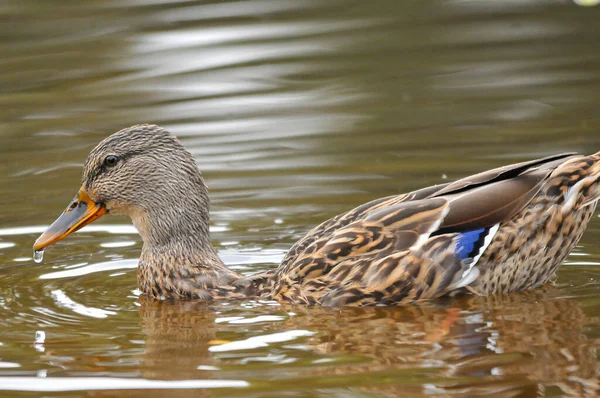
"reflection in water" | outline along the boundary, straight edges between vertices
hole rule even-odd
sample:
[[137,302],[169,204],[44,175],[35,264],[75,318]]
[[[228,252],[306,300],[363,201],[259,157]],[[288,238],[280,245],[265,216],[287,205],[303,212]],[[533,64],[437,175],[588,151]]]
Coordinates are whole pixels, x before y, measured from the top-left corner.
[[[242,318],[252,318],[266,309],[259,306],[231,318],[232,325],[217,320],[228,306],[189,302],[157,302],[140,297],[142,325],[146,336],[143,360],[144,376],[150,378],[158,377],[166,367],[181,379],[193,377],[199,369],[215,369],[222,375],[238,375],[250,382],[268,378],[274,385],[287,386],[290,380],[309,380],[316,375],[328,374],[318,384],[324,388],[364,385],[361,378],[376,378],[377,385],[365,389],[400,393],[408,389],[416,393],[423,388],[449,395],[495,393],[503,393],[507,396],[531,393],[545,388],[579,396],[600,391],[596,379],[599,369],[597,362],[597,343],[587,338],[584,332],[586,318],[578,301],[557,298],[559,291],[553,287],[536,291],[490,298],[471,297],[456,299],[441,305],[411,306],[396,308],[350,308],[336,309],[293,306],[277,308],[280,318],[262,323],[250,324],[243,333],[234,326]],[[266,353],[262,348],[267,344],[235,348],[233,343],[273,336],[280,333],[289,333],[285,338],[274,339]],[[307,331],[294,334],[289,331]]]

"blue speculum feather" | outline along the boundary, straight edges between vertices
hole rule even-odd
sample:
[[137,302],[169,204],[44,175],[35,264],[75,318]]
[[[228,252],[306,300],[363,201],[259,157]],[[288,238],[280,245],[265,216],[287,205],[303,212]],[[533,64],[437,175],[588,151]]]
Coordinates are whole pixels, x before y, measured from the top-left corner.
[[455,254],[461,259],[472,258],[477,255],[480,249],[483,245],[485,241],[485,238],[489,231],[489,228],[482,228],[476,230],[460,233],[455,251]]

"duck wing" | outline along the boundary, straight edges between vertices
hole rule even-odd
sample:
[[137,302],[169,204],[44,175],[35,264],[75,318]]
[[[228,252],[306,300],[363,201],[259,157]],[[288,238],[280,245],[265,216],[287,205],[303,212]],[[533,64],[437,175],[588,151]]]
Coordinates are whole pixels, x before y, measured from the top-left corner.
[[574,154],[563,154],[495,169],[459,180],[453,183],[426,188],[403,195],[375,200],[325,222],[314,229],[295,245],[286,256],[276,273],[275,296],[289,301],[328,305],[359,304],[385,304],[437,297],[467,285],[477,278],[476,262],[492,239],[500,223],[509,219],[529,203],[542,187],[543,182],[555,168]]

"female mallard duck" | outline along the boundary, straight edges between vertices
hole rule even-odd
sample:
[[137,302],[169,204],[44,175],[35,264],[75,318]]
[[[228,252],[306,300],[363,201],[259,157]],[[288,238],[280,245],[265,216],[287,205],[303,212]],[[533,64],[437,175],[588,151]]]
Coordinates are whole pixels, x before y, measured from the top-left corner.
[[322,223],[293,246],[276,270],[244,277],[225,266],[210,243],[207,188],[191,154],[166,130],[154,125],[136,125],[113,134],[92,150],[85,163],[80,191],[63,213],[35,242],[34,250],[42,250],[107,213],[129,215],[144,241],[138,269],[138,281],[141,291],[158,299],[187,297],[203,299],[258,297],[286,302],[328,306],[351,305],[388,305],[437,298],[465,288],[479,295],[510,292],[537,287],[556,277],[554,272],[580,239],[600,198],[600,153],[589,156],[561,154],[491,170],[449,183],[426,188],[406,194],[374,200]]

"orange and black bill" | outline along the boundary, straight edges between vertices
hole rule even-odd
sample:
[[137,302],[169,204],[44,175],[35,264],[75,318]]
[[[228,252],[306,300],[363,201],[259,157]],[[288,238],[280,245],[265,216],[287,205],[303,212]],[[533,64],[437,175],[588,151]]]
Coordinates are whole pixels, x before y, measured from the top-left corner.
[[62,214],[48,228],[35,242],[33,248],[37,251],[41,250],[51,245],[99,218],[104,215],[107,211],[103,204],[96,203],[90,199],[88,195],[82,187],[72,202]]

